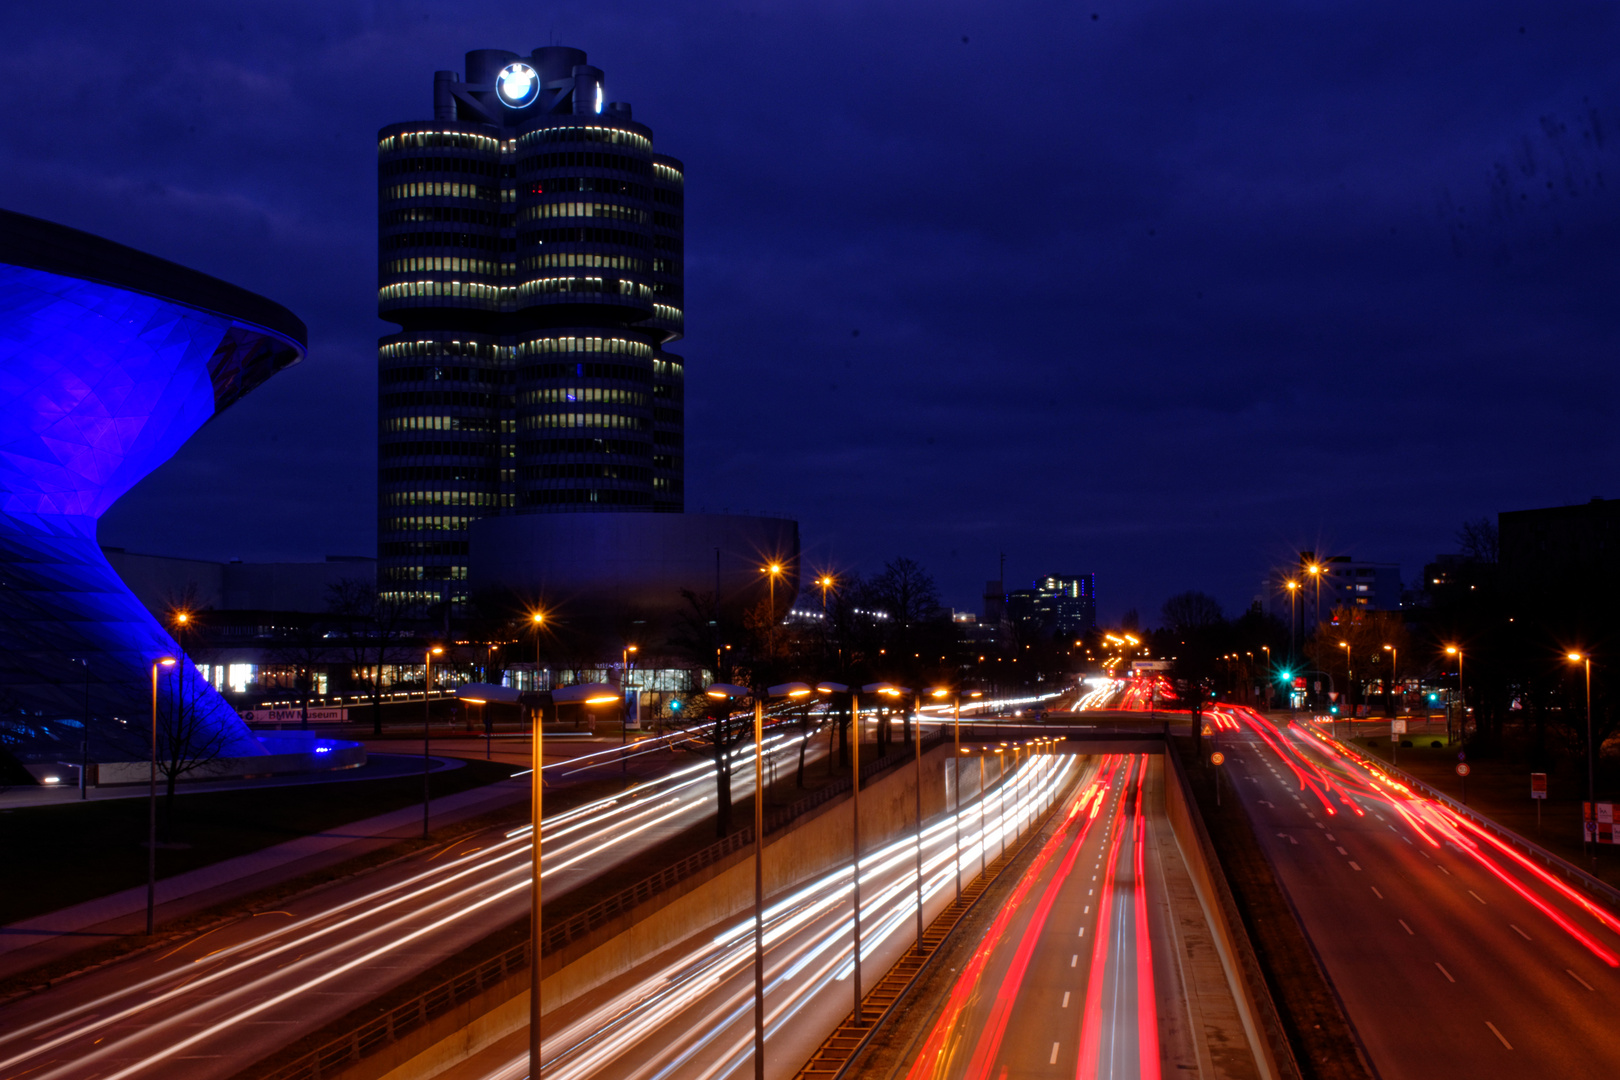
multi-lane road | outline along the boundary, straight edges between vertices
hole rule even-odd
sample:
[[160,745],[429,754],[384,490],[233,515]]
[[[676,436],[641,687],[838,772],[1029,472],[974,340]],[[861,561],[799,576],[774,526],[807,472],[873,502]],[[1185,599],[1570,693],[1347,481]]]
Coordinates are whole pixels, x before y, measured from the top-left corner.
[[1575,1080],[1620,1077],[1620,1027],[1615,1020],[1620,983],[1620,919],[1446,807],[1404,789],[1309,727],[1273,723],[1247,708],[1224,709],[1216,737],[1227,756],[1228,781],[1251,820],[1381,1080],[1484,1080],[1533,1076]]
[[[530,829],[507,830],[490,829],[297,898],[287,908],[240,919],[153,955],[137,955],[0,1008],[0,1079],[63,1080],[185,1076],[190,1080],[227,1077],[522,916],[529,904]],[[562,896],[616,864],[639,857],[666,838],[713,813],[713,762],[700,760],[679,765],[623,794],[547,817],[543,828],[547,896]],[[766,750],[796,762],[798,733],[769,733]],[[735,768],[734,793],[744,798],[752,793],[752,770]],[[590,765],[576,756],[553,767],[561,779]],[[617,771],[617,746],[603,755],[612,771]],[[752,747],[743,747],[737,757],[752,758]]]

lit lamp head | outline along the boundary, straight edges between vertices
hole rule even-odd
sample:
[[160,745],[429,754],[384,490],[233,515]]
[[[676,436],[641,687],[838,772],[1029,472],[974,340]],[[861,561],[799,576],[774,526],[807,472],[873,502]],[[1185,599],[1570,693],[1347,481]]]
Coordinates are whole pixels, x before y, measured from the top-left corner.
[[530,616],[531,625],[539,627],[544,621],[544,617],[543,613],[537,612],[533,612]]
[[828,681],[824,681],[817,684],[815,689],[817,693],[827,695],[848,692],[849,688],[846,684]]
[[1567,658],[1569,661],[1578,663],[1583,661],[1587,658],[1585,655],[1578,652],[1571,652],[1567,654]]
[[733,684],[716,683],[709,686],[705,689],[705,695],[714,700],[721,700],[747,698],[752,696],[752,692],[746,687]]
[[766,692],[768,697],[798,699],[809,697],[814,692],[808,684],[801,682],[789,682],[769,687]]
[[167,667],[172,667],[177,663],[176,659],[172,657],[161,657],[156,662],[158,666]]
[[1455,655],[1459,653],[1459,649],[1455,646],[1447,646],[1445,650],[1447,655]]

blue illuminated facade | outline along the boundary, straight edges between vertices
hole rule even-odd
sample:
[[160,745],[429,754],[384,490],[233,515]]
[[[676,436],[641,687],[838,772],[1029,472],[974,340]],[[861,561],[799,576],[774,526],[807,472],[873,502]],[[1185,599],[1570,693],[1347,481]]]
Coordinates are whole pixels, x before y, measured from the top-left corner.
[[[97,544],[97,521],[116,500],[170,457],[206,422],[272,374],[304,357],[304,325],[281,306],[194,271],[71,229],[0,211],[0,440],[0,738],[14,748],[60,746],[77,759],[80,725],[88,713],[92,759],[110,761],[143,757],[150,709],[150,667],[157,656],[179,656],[179,646],[114,573]],[[232,709],[201,680],[186,680],[185,695],[207,727],[217,732],[219,756],[240,757],[264,753]]]

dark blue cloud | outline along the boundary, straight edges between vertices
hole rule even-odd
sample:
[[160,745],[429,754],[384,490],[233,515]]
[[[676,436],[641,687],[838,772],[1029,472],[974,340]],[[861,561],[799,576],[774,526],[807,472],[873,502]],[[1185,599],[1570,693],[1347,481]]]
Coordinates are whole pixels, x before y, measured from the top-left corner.
[[311,357],[224,415],[106,519],[105,539],[137,548],[245,558],[367,551],[373,546],[375,177],[372,136],[381,124],[427,114],[432,74],[470,48],[576,44],[688,168],[689,505],[792,511],[812,552],[857,567],[907,552],[933,568],[955,604],[969,606],[1006,551],[1009,577],[1095,569],[1104,613],[1156,608],[1166,594],[1194,585],[1241,606],[1269,564],[1316,544],[1417,569],[1466,517],[1605,494],[1617,467],[1614,427],[1620,96],[1616,10],[1596,3],[1002,5],[904,4],[556,5],[533,17],[450,4],[53,5],[11,13],[0,76],[22,92],[0,119],[0,203],[101,233],[243,283],[289,305],[311,325]]

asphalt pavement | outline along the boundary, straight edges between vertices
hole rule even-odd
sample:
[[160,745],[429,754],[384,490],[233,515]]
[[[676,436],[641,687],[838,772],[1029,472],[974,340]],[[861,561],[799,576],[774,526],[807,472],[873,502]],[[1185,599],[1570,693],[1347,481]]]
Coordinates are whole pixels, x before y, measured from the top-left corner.
[[1570,894],[1444,809],[1384,781],[1315,735],[1284,723],[1281,727],[1246,709],[1231,709],[1213,735],[1227,755],[1228,786],[1247,813],[1378,1075],[1385,1080],[1513,1080],[1528,1076],[1578,1080],[1620,1077],[1620,1033],[1612,1004],[1620,992],[1620,922],[1612,913]]

